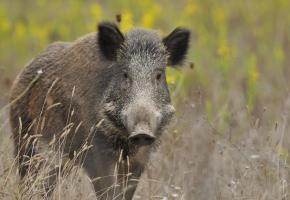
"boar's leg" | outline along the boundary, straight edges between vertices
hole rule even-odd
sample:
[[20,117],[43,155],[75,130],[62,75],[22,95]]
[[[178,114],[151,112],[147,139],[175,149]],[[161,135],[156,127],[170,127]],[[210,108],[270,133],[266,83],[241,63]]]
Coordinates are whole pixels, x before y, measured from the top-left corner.
[[94,188],[97,198],[101,200],[105,199],[124,200],[122,199],[131,200],[134,194],[141,175],[143,170],[143,166],[139,164],[136,164],[136,162],[128,164],[125,159],[120,162],[116,162],[116,160],[102,149],[101,145],[96,145],[88,152],[83,162],[83,166],[87,172],[93,184]]
[[124,196],[126,200],[131,200],[133,197],[136,190],[137,186],[139,182],[140,177],[145,167],[136,162],[132,162],[134,163],[130,163],[130,175],[128,180],[127,187],[125,189],[125,194]]
[[93,184],[95,192],[97,196],[97,199],[103,200],[108,199],[115,199],[114,196],[115,189],[114,168],[110,158],[106,158],[106,152],[102,152],[105,150],[99,150],[97,145],[96,145],[89,151],[87,153],[83,161],[83,166],[91,180]]

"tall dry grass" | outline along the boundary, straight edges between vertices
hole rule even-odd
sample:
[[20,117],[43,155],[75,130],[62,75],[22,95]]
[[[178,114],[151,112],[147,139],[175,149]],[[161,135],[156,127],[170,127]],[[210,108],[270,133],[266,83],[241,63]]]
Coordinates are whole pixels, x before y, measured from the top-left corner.
[[[239,99],[237,95],[232,95],[233,106],[230,111],[230,127],[223,131],[219,130],[218,115],[210,121],[204,110],[204,97],[200,93],[189,98],[184,98],[178,102],[178,113],[171,127],[163,136],[159,150],[152,155],[150,162],[140,181],[135,199],[197,199],[201,200],[212,199],[249,199],[270,200],[274,199],[283,200],[289,199],[289,175],[288,153],[287,149],[288,141],[287,129],[289,125],[290,97],[285,96],[279,110],[275,110],[270,107],[264,108],[262,115],[258,117],[251,114]],[[13,155],[13,147],[6,108],[1,111],[0,158],[0,199],[46,199],[44,180],[48,178],[51,166],[65,164],[66,170],[58,177],[57,186],[52,195],[53,199],[96,199],[93,191],[91,182],[82,169],[73,165],[73,161],[65,160],[61,152],[47,151],[36,155],[31,162],[40,163],[38,167],[39,172],[35,174],[32,167],[26,181],[21,181],[17,174],[16,159]],[[233,93],[238,92],[233,89]]]

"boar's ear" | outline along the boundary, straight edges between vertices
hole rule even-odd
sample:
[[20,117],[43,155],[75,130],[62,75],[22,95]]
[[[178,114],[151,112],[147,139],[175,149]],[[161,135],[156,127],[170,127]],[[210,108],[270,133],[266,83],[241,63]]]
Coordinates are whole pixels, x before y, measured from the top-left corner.
[[188,29],[182,28],[178,27],[180,28],[177,28],[173,31],[166,37],[163,40],[163,42],[169,54],[168,63],[168,65],[177,65],[182,64],[186,56],[189,45],[190,32]]
[[117,52],[124,40],[124,36],[123,35],[118,28],[116,24],[108,22],[103,22],[98,25],[98,43],[101,51],[104,56],[108,59],[113,61],[116,60],[117,54]]

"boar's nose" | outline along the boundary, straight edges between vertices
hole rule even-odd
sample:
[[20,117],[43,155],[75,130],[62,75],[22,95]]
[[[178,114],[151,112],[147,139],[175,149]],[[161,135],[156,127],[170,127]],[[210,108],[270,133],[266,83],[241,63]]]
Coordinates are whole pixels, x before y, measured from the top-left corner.
[[155,141],[155,137],[153,133],[150,130],[148,126],[142,124],[138,124],[140,125],[137,125],[134,131],[130,134],[129,139],[130,142],[136,145],[142,146],[146,145],[150,145]]
[[134,144],[140,146],[151,145],[155,140],[155,136],[151,133],[142,132],[136,133],[134,132],[133,134],[129,136],[129,141]]
[[159,127],[161,120],[162,117],[160,112],[157,111],[153,108],[152,110],[151,106],[133,106],[121,112],[121,119],[124,125],[128,130],[129,132],[133,132],[136,127],[135,128],[136,125],[145,123],[149,126],[148,128],[153,132],[155,132],[158,127]]

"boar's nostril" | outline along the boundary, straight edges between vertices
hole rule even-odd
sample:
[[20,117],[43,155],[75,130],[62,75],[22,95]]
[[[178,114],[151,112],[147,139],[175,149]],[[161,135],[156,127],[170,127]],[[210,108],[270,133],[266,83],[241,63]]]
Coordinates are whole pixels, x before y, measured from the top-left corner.
[[133,134],[133,135],[129,137],[129,141],[132,143],[136,145],[142,146],[147,145],[151,145],[155,140],[155,136],[151,135],[152,134],[142,133],[136,133],[138,134]]

